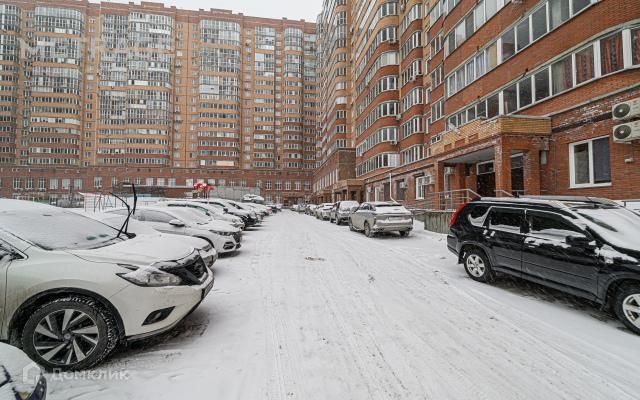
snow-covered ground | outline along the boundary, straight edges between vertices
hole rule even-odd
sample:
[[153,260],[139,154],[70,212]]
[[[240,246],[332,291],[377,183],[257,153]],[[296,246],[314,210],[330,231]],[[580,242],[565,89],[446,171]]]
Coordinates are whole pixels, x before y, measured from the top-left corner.
[[172,333],[158,340],[119,352],[102,369],[125,372],[126,379],[58,379],[50,376],[50,399],[214,399],[218,400],[437,399],[510,399],[640,399],[640,338],[625,330],[621,324],[588,303],[531,284],[502,278],[492,286],[471,281],[446,248],[445,236],[426,232],[418,227],[409,238],[387,237],[372,239],[314,218],[286,211],[266,219],[263,226],[247,233],[241,254],[216,262],[216,287],[203,304]]

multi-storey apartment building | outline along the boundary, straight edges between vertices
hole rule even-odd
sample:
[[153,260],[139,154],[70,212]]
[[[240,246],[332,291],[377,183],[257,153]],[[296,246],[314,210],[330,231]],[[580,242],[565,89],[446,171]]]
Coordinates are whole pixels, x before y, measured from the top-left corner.
[[[436,208],[448,208],[477,194],[485,196],[524,194],[587,195],[621,199],[640,198],[639,140],[630,140],[639,134],[640,100],[640,0],[433,0],[421,1],[402,0],[398,1],[350,1],[352,12],[353,129],[356,142],[356,178],[362,180],[364,199],[395,199]],[[629,138],[614,137],[613,130],[620,124],[628,126]],[[630,106],[622,117],[612,114],[613,106],[627,102]]]
[[82,187],[87,191],[109,189],[112,183],[138,176],[148,185],[188,186],[194,179],[204,179],[215,185],[258,186],[271,201],[301,201],[311,189],[312,173],[316,166],[316,137],[319,89],[316,73],[317,40],[315,23],[250,17],[224,10],[182,10],[157,3],[123,4],[65,0],[22,1],[8,0],[0,4],[0,177],[5,179],[0,191],[5,196],[23,195],[34,190],[33,180],[46,182],[35,190],[55,194],[67,173],[86,177]]
[[318,146],[317,161],[319,166],[314,176],[313,190],[317,197],[326,200],[360,197],[362,183],[355,180],[355,144],[351,122],[352,92],[351,67],[351,43],[349,29],[351,22],[351,6],[347,0],[325,0],[317,22],[318,38],[318,71],[321,82],[320,89],[320,122],[318,132]]

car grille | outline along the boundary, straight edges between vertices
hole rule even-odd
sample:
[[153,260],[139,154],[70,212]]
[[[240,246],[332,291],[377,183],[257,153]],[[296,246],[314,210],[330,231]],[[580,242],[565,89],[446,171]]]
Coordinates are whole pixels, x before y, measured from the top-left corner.
[[207,267],[206,266],[203,259],[199,256],[195,261],[191,263],[184,266],[184,269],[187,271],[199,280],[206,274]]
[[208,269],[203,258],[199,254],[193,255],[179,261],[175,264],[171,266],[164,266],[159,268],[162,270],[182,278],[183,282],[183,285],[198,285],[205,281],[208,275]]
[[233,234],[233,237],[237,243],[240,243],[242,238],[242,236],[241,232],[238,232]]

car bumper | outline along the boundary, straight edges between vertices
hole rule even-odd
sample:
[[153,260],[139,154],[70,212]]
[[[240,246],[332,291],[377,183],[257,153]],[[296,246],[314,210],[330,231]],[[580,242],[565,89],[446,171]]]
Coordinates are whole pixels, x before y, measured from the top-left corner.
[[219,252],[219,253],[224,254],[226,254],[234,252],[238,250],[241,246],[238,242],[237,244],[236,241],[232,239],[226,241]]
[[[124,336],[129,340],[138,340],[159,334],[169,330],[175,326],[199,305],[213,287],[214,281],[213,271],[208,270],[207,278],[200,285],[186,286],[179,286],[152,288],[130,285],[109,299],[114,306],[120,313],[125,331]],[[155,311],[168,309],[171,308],[171,312],[163,320],[150,324],[144,325],[145,320]]]
[[450,234],[447,237],[447,247],[451,252],[457,256],[459,255],[459,245],[458,241],[456,237]]
[[413,223],[410,219],[406,221],[391,221],[387,222],[381,221],[377,221],[373,224],[372,229],[375,232],[382,232],[405,231],[411,231],[413,228]]

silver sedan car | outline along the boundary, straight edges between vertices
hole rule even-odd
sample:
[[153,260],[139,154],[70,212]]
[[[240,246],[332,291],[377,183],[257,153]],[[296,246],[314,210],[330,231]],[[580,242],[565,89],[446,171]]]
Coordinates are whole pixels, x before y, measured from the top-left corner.
[[358,209],[349,216],[349,226],[352,231],[363,231],[367,237],[374,237],[377,233],[398,231],[402,237],[408,236],[413,227],[413,216],[405,207],[397,203],[391,202],[365,202]]

